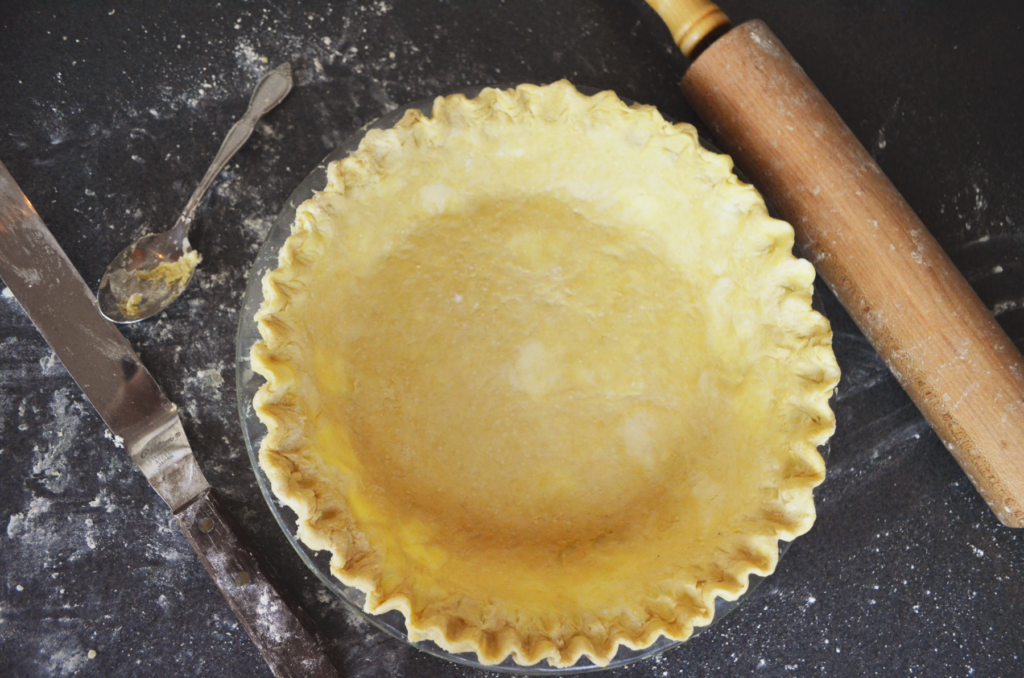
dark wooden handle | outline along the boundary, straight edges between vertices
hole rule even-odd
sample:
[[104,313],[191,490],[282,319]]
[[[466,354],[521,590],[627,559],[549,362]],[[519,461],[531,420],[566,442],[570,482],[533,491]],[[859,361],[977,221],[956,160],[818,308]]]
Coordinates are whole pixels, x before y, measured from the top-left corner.
[[708,47],[687,72],[681,84],[684,94],[727,151],[784,218],[793,224],[799,245],[895,375],[1001,521],[1010,527],[1024,527],[1024,358],[894,186],[779,41],[761,21],[751,21],[733,29]]
[[244,531],[227,510],[222,500],[214,490],[210,489],[193,502],[178,511],[175,515],[181,529],[216,583],[242,625],[277,678],[338,678],[340,674],[325,654],[322,641],[316,638],[313,624],[297,604],[288,597],[271,570],[257,553]]

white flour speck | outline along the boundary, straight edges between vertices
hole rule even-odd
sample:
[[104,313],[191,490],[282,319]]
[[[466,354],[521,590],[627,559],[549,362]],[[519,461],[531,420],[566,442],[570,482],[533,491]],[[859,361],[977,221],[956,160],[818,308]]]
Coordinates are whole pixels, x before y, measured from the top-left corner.
[[54,353],[51,350],[47,355],[40,359],[39,363],[42,369],[42,374],[45,376],[51,376],[58,374],[62,371],[62,367]]
[[1018,310],[1022,305],[1022,300],[1007,300],[1007,301],[996,303],[993,308],[993,315],[998,316],[1009,311]]
[[16,513],[11,515],[7,528],[7,536],[11,539],[26,539],[33,542],[38,541],[34,532],[36,524],[40,521],[40,515],[49,511],[50,507],[50,501],[42,497],[35,497],[31,500],[28,513]]

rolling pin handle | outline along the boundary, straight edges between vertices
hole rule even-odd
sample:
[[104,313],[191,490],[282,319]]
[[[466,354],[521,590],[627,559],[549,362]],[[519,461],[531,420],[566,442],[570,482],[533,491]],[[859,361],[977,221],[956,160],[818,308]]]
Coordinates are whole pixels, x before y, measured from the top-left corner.
[[656,11],[670,30],[673,40],[687,58],[694,59],[719,37],[731,28],[730,20],[718,6],[708,0],[647,0],[649,5]]

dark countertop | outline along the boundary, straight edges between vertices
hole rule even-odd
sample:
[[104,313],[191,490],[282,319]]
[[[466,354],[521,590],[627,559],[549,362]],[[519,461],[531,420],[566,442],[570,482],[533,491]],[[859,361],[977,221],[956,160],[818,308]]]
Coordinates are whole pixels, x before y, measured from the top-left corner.
[[[272,0],[104,2],[3,2],[0,8],[0,156],[89,284],[94,287],[110,259],[132,239],[171,226],[263,71],[286,59],[296,67],[297,87],[225,170],[199,213],[191,241],[204,256],[196,284],[163,316],[123,330],[184,416],[185,427],[205,473],[327,633],[349,676],[484,676],[405,647],[349,611],[309,574],[282,535],[256,486],[235,412],[234,339],[240,300],[255,252],[290,192],[322,158],[358,127],[403,103],[477,84],[568,79],[658,106],[670,118],[697,122],[675,85],[687,66],[653,13],[640,3],[615,0],[481,2],[386,0],[362,3]],[[795,543],[777,571],[736,613],[683,647],[609,674],[621,678],[704,675],[1024,676],[1024,532],[1002,528],[843,310],[821,286],[843,376],[836,404],[838,428],[815,527]],[[193,554],[167,509],[121,450],[5,287],[1,289],[0,326],[0,676],[269,676],[269,672]],[[1024,3],[799,0],[783,3],[722,0],[734,22],[761,17],[778,35],[892,179],[1019,346],[1024,345]]]

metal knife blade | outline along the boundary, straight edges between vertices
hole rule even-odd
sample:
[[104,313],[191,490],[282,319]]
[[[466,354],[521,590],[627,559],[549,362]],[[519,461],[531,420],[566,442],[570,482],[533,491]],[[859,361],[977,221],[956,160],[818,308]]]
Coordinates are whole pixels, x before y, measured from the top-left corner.
[[325,642],[231,515],[216,491],[210,487],[195,461],[175,406],[168,400],[115,325],[100,314],[97,300],[2,163],[0,163],[0,276],[112,431],[121,438],[131,457],[171,509],[181,529],[276,678],[338,678],[338,672],[325,650]]
[[210,487],[194,458],[175,406],[169,401],[116,326],[100,314],[95,297],[2,163],[0,163],[0,276],[113,433],[120,438],[134,462],[174,512]]

